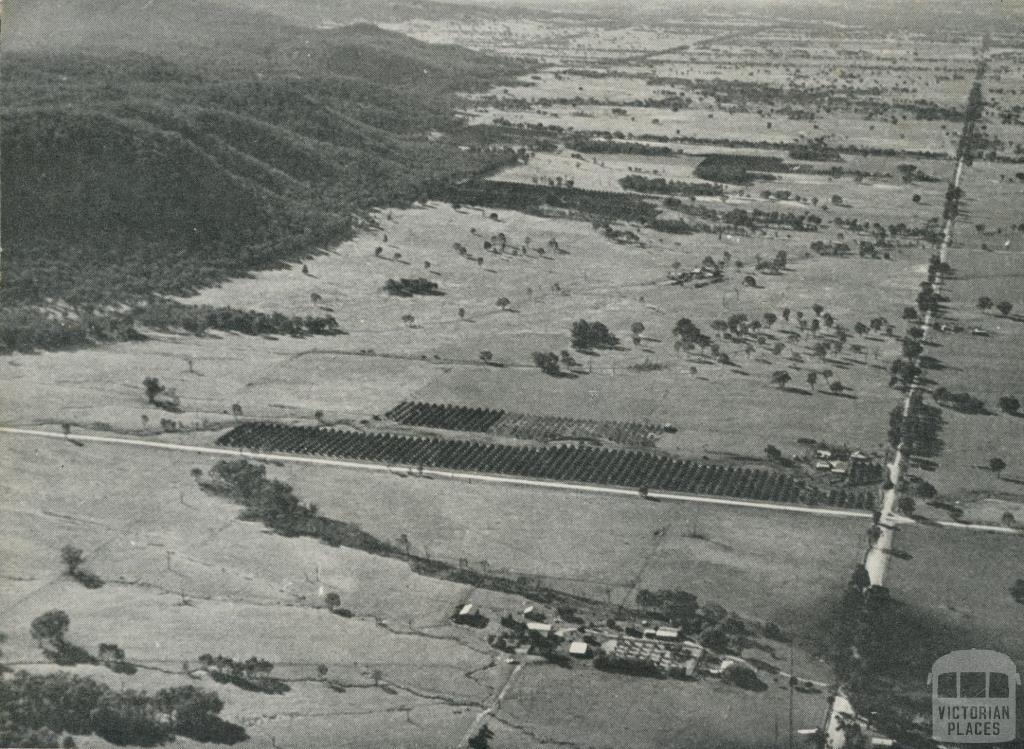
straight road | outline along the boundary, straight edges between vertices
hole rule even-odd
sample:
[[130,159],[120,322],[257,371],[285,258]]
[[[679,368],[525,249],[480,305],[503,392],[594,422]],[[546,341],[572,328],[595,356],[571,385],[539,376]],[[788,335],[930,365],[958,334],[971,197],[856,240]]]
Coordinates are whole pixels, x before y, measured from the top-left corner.
[[[886,578],[897,526],[896,506],[900,483],[906,460],[904,445],[902,441],[897,447],[892,460],[887,467],[890,481],[894,487],[885,492],[881,510],[880,535],[867,551],[864,562],[872,585],[883,586]],[[944,220],[942,239],[939,249],[940,261],[946,262],[956,217],[955,212]],[[903,418],[905,423],[910,414],[914,400],[920,395],[921,380],[918,376],[912,383],[903,402]],[[952,184],[955,189],[959,189],[969,148],[960,146]],[[925,343],[932,329],[933,315],[929,309],[922,323],[923,335],[920,342]],[[938,273],[934,286],[938,292],[941,288],[942,276]],[[986,58],[983,52],[979,65],[979,77]],[[964,137],[971,126],[968,122],[965,126]],[[954,523],[939,523],[943,525],[957,525]]]
[[[26,438],[69,440],[85,443],[97,443],[132,448],[175,451],[234,458],[244,457],[253,459],[335,467],[345,469],[384,472],[406,476],[422,477],[535,487],[546,489],[630,497],[639,500],[638,492],[633,489],[459,471],[449,471],[425,468],[421,475],[417,467],[392,464],[352,461],[277,453],[264,453],[235,448],[212,447],[112,436],[77,434],[67,437],[63,433],[12,427],[0,427],[0,434],[8,434]],[[871,513],[863,511],[732,499],[667,492],[649,491],[649,497],[668,502],[709,504],[751,508],[824,516],[868,519],[872,517]],[[1018,531],[1003,527],[939,521],[938,526],[988,532],[1014,533]],[[910,519],[896,517],[895,523],[914,523]]]

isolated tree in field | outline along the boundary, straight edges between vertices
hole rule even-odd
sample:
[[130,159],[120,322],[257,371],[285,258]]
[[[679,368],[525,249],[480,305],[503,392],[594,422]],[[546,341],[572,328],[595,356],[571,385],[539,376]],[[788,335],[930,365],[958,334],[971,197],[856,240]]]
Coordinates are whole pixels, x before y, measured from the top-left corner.
[[384,248],[379,246],[375,248],[374,253],[375,257],[381,257]]
[[837,394],[841,393],[845,390],[845,386],[838,380],[835,380],[830,383],[829,387],[832,392]]
[[99,659],[106,667],[116,670],[125,666],[125,654],[122,648],[115,644],[109,643],[101,643],[98,647],[98,653]]
[[782,309],[782,316],[785,322],[789,322],[791,314],[791,310],[788,306]]
[[645,330],[645,325],[641,322],[638,321],[631,324],[631,331],[634,337],[640,337]]
[[241,405],[237,403],[231,405],[232,415],[237,419],[243,417],[243,410]]
[[812,307],[812,311],[813,311],[816,317],[820,317],[824,310],[824,306],[819,303],[815,303]]
[[464,319],[466,315],[466,311],[465,308],[460,307],[458,310],[458,316],[460,320]]
[[999,311],[1002,316],[1008,316],[1013,308],[1013,304],[1007,301],[1000,301],[996,306],[997,310]]
[[868,326],[863,323],[859,321],[854,324],[854,330],[858,335],[862,335],[866,334],[869,330]]
[[672,331],[678,338],[683,347],[688,349],[694,346],[702,349],[710,345],[710,339],[700,331],[699,327],[688,318],[679,318]]
[[1001,409],[1005,412],[1011,414],[1016,414],[1019,412],[1021,404],[1017,398],[1013,396],[1004,396],[998,399],[998,403]]
[[493,361],[493,352],[486,350],[484,350],[479,353],[480,360],[486,363]]
[[551,352],[534,352],[532,356],[534,363],[541,371],[550,376],[558,376],[561,372],[559,365],[559,359],[557,355]]
[[812,370],[808,372],[806,376],[806,380],[808,384],[812,391],[814,391],[818,377],[818,373]]
[[983,296],[978,299],[977,303],[977,307],[982,311],[986,311],[992,308],[994,304],[992,298],[985,296]]
[[143,379],[143,384],[147,399],[151,404],[155,404],[155,400],[157,396],[165,392],[166,388],[161,384],[157,378],[153,377],[148,377]]
[[66,612],[59,610],[51,610],[37,617],[31,622],[30,631],[33,638],[41,644],[48,644],[54,646],[58,646],[64,643],[64,638],[70,625],[70,620]]
[[767,327],[771,328],[772,326],[778,319],[775,313],[767,312],[763,314],[763,318]]
[[897,498],[897,510],[904,516],[909,517],[914,514],[916,507],[915,501],[909,494],[901,493]]
[[341,602],[340,595],[336,592],[327,592],[324,598],[325,605],[328,609],[333,611],[341,606]]
[[1004,460],[998,457],[993,457],[989,462],[989,467],[991,471],[997,474],[997,476],[1001,476],[1002,471],[1006,468],[1006,464]]
[[902,316],[904,320],[914,320],[918,319],[918,311],[914,307],[906,306]]
[[411,314],[406,314],[401,317],[402,322],[404,322],[407,326],[412,327],[415,322],[415,317]]
[[1024,605],[1024,579],[1017,579],[1013,586],[1011,588],[1011,594],[1015,601]]
[[619,339],[600,321],[591,322],[581,319],[572,324],[570,332],[573,347],[581,350],[614,348],[619,345]]
[[790,382],[791,378],[790,374],[784,370],[778,370],[773,373],[771,382],[781,389],[785,389],[786,385]]
[[511,303],[509,299],[505,297],[500,297],[496,300],[496,304],[500,309],[505,310],[509,307]]
[[474,736],[469,739],[468,744],[469,749],[489,749],[490,745],[489,741],[494,735],[485,723]]
[[782,458],[782,454],[780,449],[773,445],[769,444],[765,448],[764,452],[769,461],[773,461],[774,462],[778,461]]
[[78,573],[79,569],[84,562],[84,551],[67,543],[62,549],[61,554],[62,560],[69,575],[74,576]]

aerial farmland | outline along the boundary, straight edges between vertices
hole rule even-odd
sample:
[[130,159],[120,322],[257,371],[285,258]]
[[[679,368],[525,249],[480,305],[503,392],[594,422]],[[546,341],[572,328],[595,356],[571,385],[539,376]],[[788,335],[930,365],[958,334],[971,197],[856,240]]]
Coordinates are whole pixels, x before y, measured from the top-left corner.
[[[1024,217],[1021,16],[985,9],[953,31],[943,2],[933,22],[910,13],[896,26],[857,12],[838,24],[827,14],[704,9],[663,18],[654,13],[400,4],[383,15],[358,3],[202,4],[216,24],[246,8],[246,23],[287,25],[291,36],[222,62],[233,78],[229,97],[212,66],[211,91],[252,112],[211,115],[197,93],[181,132],[263,201],[286,237],[231,244],[220,235],[202,273],[189,256],[213,236],[197,219],[194,235],[147,261],[154,239],[124,244],[124,265],[90,286],[56,259],[8,281],[0,372],[0,631],[3,635],[0,708],[87,683],[97,708],[77,721],[19,707],[0,743],[86,746],[230,743],[242,747],[730,747],[931,745],[927,675],[933,660],[954,649],[995,649],[1024,664]],[[289,91],[314,74],[295,50],[351,42],[321,93]],[[148,61],[122,64],[178,94],[198,80]],[[341,104],[310,114],[317,96],[346,96],[345,142],[331,141]],[[386,110],[423,87],[423,123]],[[143,127],[180,127],[160,102]],[[448,45],[458,45],[459,80],[443,78]],[[29,105],[7,129],[19,156]],[[54,104],[14,72],[11,91]],[[281,89],[260,89],[271,65],[284,65]],[[389,98],[370,93],[370,83],[394,77]],[[362,56],[381,48],[381,69],[380,80]],[[167,66],[184,64],[167,47],[152,47]],[[322,180],[299,184],[302,163]]]

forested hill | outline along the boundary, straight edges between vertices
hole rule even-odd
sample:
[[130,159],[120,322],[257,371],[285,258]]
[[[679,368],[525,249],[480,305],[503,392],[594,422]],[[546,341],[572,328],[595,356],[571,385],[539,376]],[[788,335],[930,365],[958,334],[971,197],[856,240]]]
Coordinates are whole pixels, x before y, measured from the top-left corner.
[[459,48],[428,45],[366,24],[325,31],[291,26],[273,18],[197,0],[152,3],[139,0],[53,0],[35,5],[32,15],[5,17],[2,81],[3,305],[44,305],[60,299],[80,306],[130,301],[152,292],[182,294],[222,279],[298,258],[346,235],[353,210],[426,196],[434,184],[484,171],[509,158],[508,153],[461,150],[429,135],[458,128],[453,115],[456,92],[481,88],[521,72],[505,61]]

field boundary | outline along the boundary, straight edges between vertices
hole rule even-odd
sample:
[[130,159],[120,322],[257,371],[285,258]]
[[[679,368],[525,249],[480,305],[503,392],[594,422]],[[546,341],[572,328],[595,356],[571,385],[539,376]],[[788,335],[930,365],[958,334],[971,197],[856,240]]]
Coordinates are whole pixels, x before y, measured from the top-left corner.
[[[239,458],[330,466],[346,469],[375,471],[404,476],[413,475],[411,466],[404,472],[399,472],[394,465],[260,452],[204,446],[96,435],[76,435],[69,437],[59,432],[0,426],[0,433],[28,437],[109,444]],[[595,494],[633,497],[639,501],[637,491],[621,488],[481,474],[462,471],[423,470],[423,477],[493,483]],[[663,501],[720,505],[837,517],[872,518],[872,513],[862,511],[738,500],[672,492],[652,491],[648,495]],[[1019,535],[1020,531],[1002,526],[960,523],[951,521],[933,521],[933,525],[946,528]],[[896,521],[903,524],[918,524],[911,519],[900,518]]]

